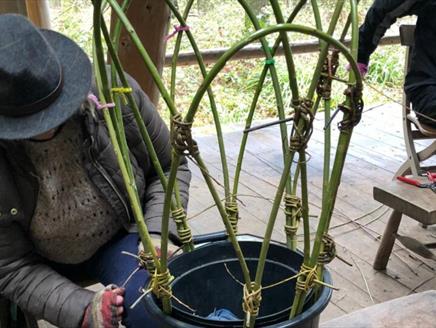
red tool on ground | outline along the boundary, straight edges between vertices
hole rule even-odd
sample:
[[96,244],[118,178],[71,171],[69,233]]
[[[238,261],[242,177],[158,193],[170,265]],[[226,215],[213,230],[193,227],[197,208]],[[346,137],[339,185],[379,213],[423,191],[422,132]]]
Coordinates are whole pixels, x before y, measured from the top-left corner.
[[432,191],[436,193],[436,173],[427,172],[426,175],[428,179],[431,182],[427,183],[423,183],[417,180],[401,176],[397,177],[397,179],[403,182],[416,186],[420,188],[428,188],[432,190]]

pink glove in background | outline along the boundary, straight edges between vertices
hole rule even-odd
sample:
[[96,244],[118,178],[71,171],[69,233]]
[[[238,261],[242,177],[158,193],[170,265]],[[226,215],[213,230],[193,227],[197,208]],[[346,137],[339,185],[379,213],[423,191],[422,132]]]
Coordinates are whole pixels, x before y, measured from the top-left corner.
[[[368,65],[361,63],[357,63],[357,66],[359,71],[362,78],[365,77],[368,71]],[[351,66],[348,64],[346,68],[348,72],[349,71],[351,70]]]

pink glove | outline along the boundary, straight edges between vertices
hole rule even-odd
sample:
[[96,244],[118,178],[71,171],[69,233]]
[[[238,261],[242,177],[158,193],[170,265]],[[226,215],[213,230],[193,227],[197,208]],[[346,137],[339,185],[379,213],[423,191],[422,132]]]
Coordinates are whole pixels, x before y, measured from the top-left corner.
[[102,290],[96,293],[92,301],[86,309],[81,328],[118,328],[122,317],[124,300],[124,289],[113,285],[109,285]]
[[[368,71],[368,65],[361,63],[357,63],[357,66],[360,74],[363,79],[366,75]],[[348,64],[346,68],[348,72],[349,71],[351,70],[351,66]]]

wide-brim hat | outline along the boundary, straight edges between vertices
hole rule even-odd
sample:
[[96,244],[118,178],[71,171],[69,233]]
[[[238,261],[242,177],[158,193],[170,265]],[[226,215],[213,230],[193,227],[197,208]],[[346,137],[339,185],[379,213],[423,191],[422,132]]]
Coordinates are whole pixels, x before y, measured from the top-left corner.
[[[67,37],[54,31],[37,28],[23,16],[12,14],[0,15],[0,29],[3,35],[12,33],[13,37],[0,36],[0,139],[14,140],[31,138],[57,127],[74,115],[86,99],[91,87],[92,77],[92,68],[89,58],[81,48],[73,41]],[[44,47],[48,49],[40,49]]]

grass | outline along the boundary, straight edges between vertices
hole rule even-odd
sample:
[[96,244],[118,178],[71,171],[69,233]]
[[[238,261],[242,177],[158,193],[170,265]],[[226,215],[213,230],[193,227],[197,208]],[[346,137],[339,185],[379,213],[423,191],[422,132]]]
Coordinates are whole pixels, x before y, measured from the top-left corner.
[[[236,0],[200,0],[194,6],[188,21],[200,49],[228,47],[253,31],[242,10]],[[216,96],[218,109],[223,123],[232,123],[244,121],[248,111],[258,78],[265,62],[260,60],[245,60],[230,62],[218,76],[213,85],[213,91]],[[70,37],[90,54],[91,48],[92,9],[88,0],[50,0],[54,28]],[[403,77],[404,50],[398,45],[378,48],[371,58],[370,69],[366,79],[369,84],[395,99],[401,100]],[[178,67],[176,101],[178,107],[182,112],[187,109],[197,88],[201,82],[201,75],[197,66]],[[317,58],[316,54],[295,55],[299,87],[303,95],[309,84]],[[276,104],[271,82],[267,80],[259,102],[255,118],[260,119],[274,117],[276,113]],[[276,64],[283,92],[285,104],[289,107],[291,95],[287,81],[287,72],[284,58],[276,58]],[[197,126],[212,124],[212,117],[206,97],[202,103],[195,122]],[[366,106],[373,106],[390,101],[381,94],[367,87],[364,94]],[[319,1],[323,22],[323,27],[326,28],[335,0],[330,0]],[[310,6],[306,6],[294,23],[315,26]],[[275,22],[270,6],[265,6],[258,11],[258,17],[265,26]],[[281,0],[285,17],[289,14],[297,0]],[[336,102],[341,101],[344,86],[337,87],[333,96]],[[367,9],[372,1],[363,0],[360,9],[362,20]],[[303,40],[308,38],[302,35],[290,34],[291,41]],[[163,74],[164,82],[169,83],[170,69],[165,67]],[[167,52],[172,54],[175,38],[167,43]],[[190,45],[185,37],[182,46],[182,51],[190,51]],[[345,76],[345,63],[342,63],[338,74]],[[169,115],[161,102],[160,110],[165,118]],[[348,16],[344,11],[340,21],[341,27]],[[394,34],[398,33],[398,24],[389,31]],[[186,0],[178,0],[178,5],[183,9]],[[177,24],[173,17],[171,26]],[[271,45],[274,38],[270,38]],[[405,19],[410,23],[410,18]]]

